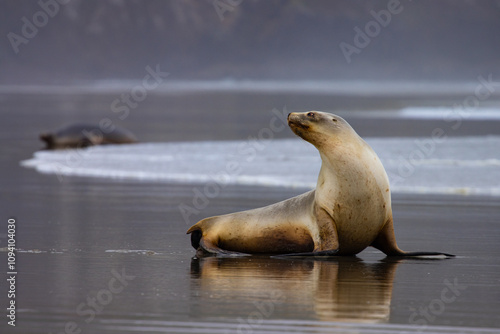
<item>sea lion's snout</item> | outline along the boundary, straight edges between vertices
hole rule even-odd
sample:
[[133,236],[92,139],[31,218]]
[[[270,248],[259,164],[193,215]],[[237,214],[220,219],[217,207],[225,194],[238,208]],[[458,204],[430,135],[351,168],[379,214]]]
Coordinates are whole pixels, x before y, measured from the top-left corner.
[[310,127],[310,119],[308,119],[308,117],[306,113],[298,113],[294,112],[296,113],[290,113],[287,118],[289,127],[295,132],[297,132],[294,130],[298,128],[303,129],[309,129]]
[[288,116],[288,124],[290,128],[295,134],[304,139],[308,141],[309,141],[308,138],[311,131],[310,130],[310,120],[307,119],[306,113],[290,113]]
[[299,113],[294,112],[289,114],[287,119],[289,124],[293,124],[300,123],[301,119],[301,114]]

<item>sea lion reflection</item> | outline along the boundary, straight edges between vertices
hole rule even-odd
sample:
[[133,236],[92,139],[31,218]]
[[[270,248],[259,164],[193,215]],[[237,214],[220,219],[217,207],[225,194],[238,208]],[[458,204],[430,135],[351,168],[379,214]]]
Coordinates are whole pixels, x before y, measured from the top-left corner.
[[[215,316],[217,312],[225,312],[232,316],[243,317],[251,311],[253,306],[263,301],[272,302],[273,306],[266,306],[274,313],[266,315],[270,319],[296,315],[307,320],[317,319],[325,321],[359,322],[368,323],[386,322],[389,320],[393,281],[398,262],[386,260],[374,263],[366,263],[355,257],[327,259],[327,260],[271,259],[267,257],[233,258],[212,258],[193,259],[191,265],[191,295],[201,299],[199,304],[206,305],[211,304],[215,307],[195,311],[207,313],[204,316]],[[235,308],[235,303],[240,306]]]

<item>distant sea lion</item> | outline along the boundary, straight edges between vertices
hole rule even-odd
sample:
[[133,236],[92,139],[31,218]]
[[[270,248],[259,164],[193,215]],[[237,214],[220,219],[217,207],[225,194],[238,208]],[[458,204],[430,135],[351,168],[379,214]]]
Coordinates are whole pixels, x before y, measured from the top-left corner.
[[73,124],[61,128],[53,133],[44,133],[40,134],[40,139],[46,143],[46,149],[78,148],[96,145],[111,144],[118,144],[133,143],[137,142],[137,138],[128,130],[115,126],[109,129],[102,129],[102,126],[91,124]]
[[437,252],[404,252],[397,246],[394,233],[389,181],[383,165],[374,151],[354,130],[345,120],[336,115],[324,112],[312,111],[303,113],[292,113],[288,115],[288,123],[293,132],[316,147],[321,155],[322,163],[316,189],[295,197],[266,207],[203,219],[189,229],[187,233],[192,233],[191,242],[198,255],[214,254],[219,255],[240,255],[260,253],[281,254],[296,256],[316,256],[355,255],[369,246],[375,247],[389,256],[413,256],[442,255],[451,257],[454,255]]

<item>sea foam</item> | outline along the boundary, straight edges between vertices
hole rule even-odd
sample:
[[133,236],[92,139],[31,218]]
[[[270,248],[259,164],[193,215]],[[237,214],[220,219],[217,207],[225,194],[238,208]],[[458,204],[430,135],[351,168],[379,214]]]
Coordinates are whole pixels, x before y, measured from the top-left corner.
[[[42,173],[53,174],[60,178],[67,176],[82,176],[149,181],[158,181],[194,184],[213,182],[225,184],[311,188],[315,186],[321,163],[317,150],[310,144],[295,138],[263,141],[214,141],[192,142],[149,143],[126,145],[97,146],[79,150],[45,151],[36,152],[32,158],[21,162],[22,166],[34,168]],[[398,193],[426,193],[500,196],[500,137],[496,136],[478,137],[448,137],[437,143],[428,138],[371,138],[365,139],[378,154],[385,167],[391,183],[391,191]]]

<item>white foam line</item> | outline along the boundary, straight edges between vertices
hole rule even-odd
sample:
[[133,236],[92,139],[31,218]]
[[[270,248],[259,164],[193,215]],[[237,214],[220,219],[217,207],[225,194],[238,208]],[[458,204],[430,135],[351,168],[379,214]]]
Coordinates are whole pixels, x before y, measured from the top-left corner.
[[[225,80],[168,80],[155,89],[155,93],[175,93],[220,92],[251,92],[265,94],[290,93],[316,95],[321,94],[336,94],[362,96],[367,95],[385,95],[389,96],[426,94],[427,96],[432,95],[455,94],[468,95],[473,94],[478,82],[460,82],[394,81],[383,82],[377,81],[344,81],[310,80],[291,81],[277,80],[237,80],[227,79]],[[64,94],[93,93],[98,94],[128,91],[133,87],[142,83],[138,81],[103,80],[70,85],[0,85],[0,94],[28,93],[33,94],[49,94],[53,93]]]
[[[267,143],[266,151],[255,155],[250,162],[243,156],[236,154],[238,146],[245,141],[210,142],[152,143],[88,148],[81,154],[81,158],[74,167],[67,165],[69,156],[76,154],[76,150],[36,152],[33,158],[19,163],[25,167],[31,167],[45,174],[84,176],[120,179],[128,179],[195,184],[214,182],[224,185],[228,184],[290,187],[311,189],[315,187],[316,176],[304,172],[316,167],[319,171],[320,158],[312,146],[292,139],[281,139]],[[417,172],[414,176],[393,183],[392,189],[393,193],[450,194],[500,196],[500,185],[496,177],[499,171],[500,159],[496,149],[500,142],[500,137],[469,137],[451,138],[439,148],[446,153],[442,158],[429,158],[413,161],[412,164]],[[404,152],[415,148],[415,138],[403,138],[379,139],[367,138],[381,155],[381,159],[390,176],[397,177],[401,161],[393,158]],[[241,168],[238,173],[225,173],[226,163],[234,158]],[[427,176],[433,176],[432,180],[439,180],[440,175],[450,182],[449,186],[429,181]],[[268,164],[274,164],[276,172],[267,170]],[[287,170],[289,177],[281,174],[279,170]],[[211,154],[205,154],[205,148],[210,148]],[[272,155],[273,151],[280,152],[280,156]],[[470,174],[472,167],[475,173]],[[454,174],[456,179],[451,181]]]
[[[136,179],[150,181],[160,181],[180,183],[200,184],[210,182],[217,182],[212,176],[199,174],[179,173],[172,173],[168,174],[147,172],[131,171],[110,171],[101,169],[83,168],[74,168],[58,169],[53,167],[51,163],[38,165],[34,164],[36,168],[39,172],[48,174],[59,173],[67,175],[119,179]],[[457,187],[436,187],[414,186],[395,186],[390,188],[393,193],[411,194],[409,193],[426,194],[443,194],[466,195],[500,196],[500,188]],[[317,185],[313,182],[307,182],[284,180],[277,179],[271,176],[258,176],[243,175],[233,177],[228,181],[226,180],[224,184],[250,186],[254,185],[261,186],[298,188],[313,189]],[[28,160],[25,165],[30,165]]]
[[[54,163],[40,163],[33,160],[27,160],[20,163],[24,166],[29,167],[34,167],[40,172],[46,174],[59,174],[73,176],[93,177],[117,179],[130,179],[154,181],[163,181],[179,183],[189,183],[194,184],[212,182],[217,182],[214,177],[205,174],[173,173],[166,174],[162,173],[142,172],[135,170],[129,171],[107,170],[96,168],[79,168],[61,167]],[[231,177],[227,184],[240,185],[253,185],[298,188],[315,188],[315,183],[295,181],[295,182],[277,179],[272,176],[261,176],[242,175]]]
[[133,254],[150,255],[154,255],[159,254],[155,252],[150,250],[134,250],[122,249],[118,249],[116,250],[105,250],[106,253],[113,253],[128,254],[132,253]]
[[[500,159],[471,160],[447,159],[427,159],[423,160],[417,160],[412,162],[413,165],[434,165],[445,166],[468,167],[481,167],[496,166],[500,166]],[[401,162],[399,160],[387,159],[383,160],[384,165],[397,165]]]
[[411,186],[407,187],[401,186],[397,186],[395,187],[391,187],[391,193],[412,194],[434,194],[447,195],[486,196],[500,196],[500,188],[490,188],[458,187],[433,187]]
[[478,108],[463,110],[462,106],[459,104],[454,107],[409,107],[402,109],[394,114],[392,113],[393,118],[394,117],[416,119],[430,119],[434,120],[436,119],[441,120],[450,119],[452,120],[458,118],[480,120],[500,120],[500,112],[498,109]]

